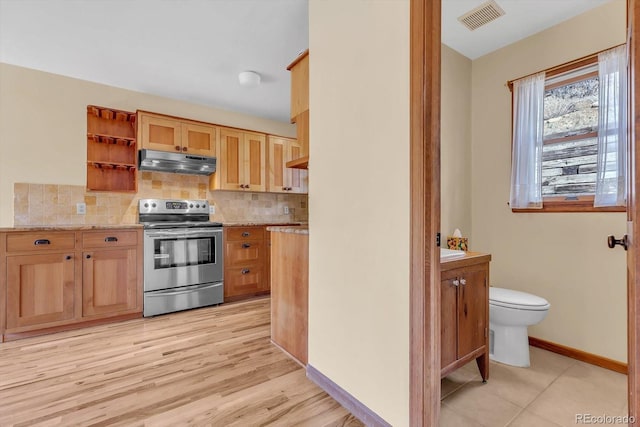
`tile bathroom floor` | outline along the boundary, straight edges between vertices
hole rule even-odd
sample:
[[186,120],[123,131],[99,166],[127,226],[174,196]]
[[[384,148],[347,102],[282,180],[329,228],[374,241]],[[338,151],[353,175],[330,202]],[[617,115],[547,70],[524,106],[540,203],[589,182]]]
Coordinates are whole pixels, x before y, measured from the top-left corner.
[[627,414],[627,376],[540,349],[531,347],[531,368],[518,368],[491,361],[490,378],[486,384],[482,383],[475,360],[441,380],[442,396],[440,422],[441,427],[503,426],[518,427],[574,426],[578,424],[576,414],[589,414],[593,416],[623,416]]

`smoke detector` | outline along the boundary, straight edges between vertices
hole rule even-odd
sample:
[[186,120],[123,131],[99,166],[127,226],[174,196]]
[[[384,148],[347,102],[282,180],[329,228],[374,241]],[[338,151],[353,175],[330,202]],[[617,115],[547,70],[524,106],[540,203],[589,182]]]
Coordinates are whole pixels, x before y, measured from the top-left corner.
[[470,30],[472,31],[506,14],[504,11],[494,0],[487,1],[489,2],[484,3],[472,10],[459,17],[458,20]]

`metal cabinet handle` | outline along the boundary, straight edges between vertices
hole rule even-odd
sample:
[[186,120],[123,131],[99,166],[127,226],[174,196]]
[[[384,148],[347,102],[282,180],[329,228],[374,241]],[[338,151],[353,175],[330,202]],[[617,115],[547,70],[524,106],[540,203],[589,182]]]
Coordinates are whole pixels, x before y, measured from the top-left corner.
[[242,248],[250,248],[251,246],[251,245],[247,243],[243,243],[242,246]]
[[242,271],[241,269],[241,274],[245,275],[246,274],[250,273],[250,269],[243,269]]
[[242,237],[246,237],[250,236],[250,233],[248,232],[243,232],[242,235]]
[[182,150],[184,152],[188,151],[188,148],[187,147],[183,147]]
[[466,285],[467,281],[466,283],[466,279],[462,278],[460,280],[460,284],[462,285]]
[[117,242],[118,240],[118,238],[116,237],[107,237],[103,240],[106,242]]
[[457,287],[458,285],[459,287],[460,281],[457,279],[456,279],[452,281],[452,284]]
[[85,257],[87,258],[85,259],[90,259],[91,257],[90,253],[89,255],[88,253]]
[[180,151],[180,149],[181,151],[180,146],[175,146],[175,150],[178,151]]
[[49,245],[51,244],[50,240],[46,239],[38,239],[34,241],[34,245]]
[[67,260],[71,260],[72,258],[72,256],[70,255],[68,255],[64,258]]

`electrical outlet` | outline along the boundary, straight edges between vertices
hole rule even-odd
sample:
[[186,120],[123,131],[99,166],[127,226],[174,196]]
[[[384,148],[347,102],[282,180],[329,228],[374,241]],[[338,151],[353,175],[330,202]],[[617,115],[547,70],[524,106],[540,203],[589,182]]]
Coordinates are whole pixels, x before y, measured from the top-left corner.
[[77,210],[77,214],[81,215],[85,215],[86,213],[86,203],[77,203],[76,206]]
[[211,214],[215,214],[215,206],[213,205],[209,205],[209,213]]
[[284,206],[284,214],[287,215],[289,214],[289,208],[288,206]]

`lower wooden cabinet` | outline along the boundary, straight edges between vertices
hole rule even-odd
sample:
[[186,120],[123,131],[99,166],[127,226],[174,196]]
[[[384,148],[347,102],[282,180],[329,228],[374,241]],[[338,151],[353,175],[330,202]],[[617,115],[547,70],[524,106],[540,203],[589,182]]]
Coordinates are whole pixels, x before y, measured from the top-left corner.
[[6,313],[0,324],[0,335],[4,340],[71,328],[108,320],[112,318],[137,317],[142,315],[142,230],[111,230],[74,231],[16,232],[0,233],[0,265],[6,266],[0,277],[0,293],[7,297],[0,299],[0,313]]
[[74,318],[75,268],[74,252],[7,256],[7,297],[6,324],[7,329],[47,324],[53,324]]
[[137,274],[137,252],[135,248],[128,249],[100,250],[83,253],[83,273],[82,286],[83,290],[82,313],[83,317],[115,313],[135,309],[137,305],[137,294],[136,290]]
[[269,272],[269,249],[268,244],[269,240],[264,226],[253,226],[247,227],[240,226],[236,227],[225,227],[224,278],[224,293],[225,301],[231,301],[258,295],[270,293]]
[[444,376],[472,360],[476,359],[483,380],[488,379],[489,371],[489,358],[488,325],[489,317],[488,306],[489,255],[479,254],[472,254],[462,259],[449,261],[441,264],[441,375]]

